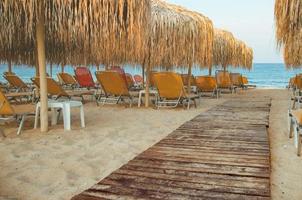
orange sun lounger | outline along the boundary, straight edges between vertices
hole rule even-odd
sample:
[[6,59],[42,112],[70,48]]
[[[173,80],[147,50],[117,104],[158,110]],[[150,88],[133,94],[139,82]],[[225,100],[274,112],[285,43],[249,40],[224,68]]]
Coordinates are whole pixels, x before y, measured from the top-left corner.
[[24,123],[25,120],[27,116],[34,115],[34,110],[29,110],[28,108],[28,111],[19,112],[13,108],[8,100],[4,94],[0,91],[0,115],[1,115],[0,119],[3,120],[15,120],[20,123],[17,131],[17,135],[19,135],[22,131]]
[[75,77],[67,73],[58,73],[57,75],[60,81],[61,80],[63,84],[63,85],[70,86],[72,88],[76,88],[78,86],[78,82],[76,81]]
[[226,71],[216,71],[216,76],[217,88],[220,89],[227,89],[231,91],[231,93],[234,93],[236,89],[236,86],[233,85],[231,80],[230,73]]
[[219,97],[220,91],[217,87],[217,85],[215,77],[209,76],[197,76],[196,79],[196,85],[200,92],[201,91],[203,93],[211,92],[213,97],[215,94],[218,99]]
[[97,71],[95,75],[103,90],[105,94],[105,98],[100,96],[99,101],[101,101],[104,106],[105,103],[112,104],[117,104],[121,101],[125,102],[125,98],[129,99],[130,103],[129,101],[130,106],[132,106],[133,100],[134,97],[138,95],[138,92],[134,93],[129,91],[127,83],[122,75],[122,74],[117,71]]
[[187,94],[185,88],[184,90],[184,85],[182,79],[180,75],[172,72],[159,72],[161,73],[157,73],[153,74],[153,79],[154,83],[157,88],[158,92],[158,98],[156,102],[156,104],[157,108],[164,107],[176,107],[180,104],[184,104],[183,105],[187,104],[187,108],[189,109],[190,108],[190,104],[193,103],[197,108],[196,99],[199,98],[198,95],[192,94]]
[[[87,95],[93,95],[95,98],[95,94],[94,92],[90,90],[84,91],[85,90],[71,91],[67,91],[62,88],[56,81],[49,77],[47,79],[47,90],[48,94],[52,97],[56,97],[54,98],[57,99],[64,97],[70,99],[73,97],[79,97],[83,100],[81,101],[84,102],[84,96]],[[32,79],[33,82],[39,89],[40,87],[39,77],[36,77]]]

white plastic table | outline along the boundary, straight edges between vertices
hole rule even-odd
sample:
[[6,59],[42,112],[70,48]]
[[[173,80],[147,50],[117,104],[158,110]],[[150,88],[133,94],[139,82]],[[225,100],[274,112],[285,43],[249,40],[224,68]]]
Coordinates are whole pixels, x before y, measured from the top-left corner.
[[[146,94],[146,90],[140,90],[139,92],[138,107],[142,106],[141,105],[141,101],[143,93],[145,95]],[[152,95],[156,96],[157,98],[158,92],[157,90],[149,90],[149,94]]]
[[[51,108],[52,112],[52,125],[55,125],[57,122],[57,114],[56,110],[58,109],[62,109],[63,116],[64,128],[66,130],[71,130],[71,111],[70,113],[71,108],[77,107],[81,108],[80,109],[81,127],[84,128],[85,126],[84,112],[84,108],[82,102],[78,101],[55,101],[52,100],[48,101],[48,108]],[[36,106],[36,111],[34,128],[37,128],[39,119],[39,113],[41,105],[39,101]]]

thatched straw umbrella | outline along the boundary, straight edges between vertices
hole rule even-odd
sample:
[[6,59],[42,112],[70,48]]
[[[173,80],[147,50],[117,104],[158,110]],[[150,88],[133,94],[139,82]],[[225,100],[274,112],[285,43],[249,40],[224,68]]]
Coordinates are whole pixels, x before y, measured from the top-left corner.
[[230,64],[231,66],[234,62],[234,58],[236,49],[236,40],[233,35],[233,34],[227,31],[218,29],[215,29],[214,33],[213,52],[213,65],[223,67],[225,70]]
[[29,64],[34,65],[37,63],[40,77],[41,97],[41,132],[48,131],[47,102],[46,61],[55,64],[100,64],[121,63],[141,63],[145,56],[144,51],[149,32],[148,28],[150,23],[150,7],[149,0],[96,0],[92,1],[80,0],[71,0],[67,1],[63,0],[29,0],[25,1],[11,0],[0,0],[0,24],[2,28],[0,32],[0,60],[6,62],[9,58],[15,63]]
[[245,69],[249,69],[249,71],[252,67],[253,59],[253,52],[252,48],[248,47],[244,42],[240,40],[236,40],[235,46],[235,50],[233,60],[232,66],[236,67],[240,67]]
[[275,8],[276,30],[276,36],[279,47],[284,47],[284,57],[285,63],[287,67],[301,67],[302,65],[302,11],[301,13],[302,8],[302,4],[301,0],[275,0]]
[[[213,54],[213,65],[223,67],[224,71],[229,66],[245,68],[246,69],[250,69],[252,68],[253,56],[253,50],[247,46],[244,42],[241,41],[236,39],[233,35],[233,34],[227,31],[218,29],[215,29],[214,33]],[[211,67],[209,70],[209,75],[211,75]]]
[[[182,7],[170,4],[161,0],[152,0],[151,13],[152,13],[151,32],[151,37],[149,43],[148,61],[147,74],[150,68],[157,67],[169,68],[176,67],[184,67],[188,68],[188,73],[191,74],[191,69],[194,63],[205,68],[211,66],[212,55],[213,26],[211,20],[198,13],[190,11]],[[146,93],[146,105],[148,108],[148,94],[149,78],[147,76],[146,89],[147,89]]]

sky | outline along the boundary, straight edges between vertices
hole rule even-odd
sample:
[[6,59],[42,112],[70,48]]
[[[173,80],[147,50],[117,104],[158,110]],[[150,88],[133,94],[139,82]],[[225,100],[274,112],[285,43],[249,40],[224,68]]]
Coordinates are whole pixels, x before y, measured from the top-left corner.
[[281,54],[276,46],[274,19],[274,0],[168,0],[169,3],[177,4],[192,10],[197,11],[208,17],[212,20],[215,27],[218,28],[227,30],[233,33],[235,37],[246,42],[247,45],[253,48],[254,52],[254,63],[284,63]]

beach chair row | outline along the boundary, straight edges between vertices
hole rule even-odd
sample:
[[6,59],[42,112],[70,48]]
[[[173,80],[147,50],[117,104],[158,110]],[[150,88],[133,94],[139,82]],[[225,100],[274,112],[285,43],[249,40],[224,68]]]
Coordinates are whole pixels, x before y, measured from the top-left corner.
[[290,102],[289,109],[289,119],[290,123],[289,138],[294,138],[294,144],[297,150],[297,155],[301,157],[302,145],[302,110],[301,106],[302,100],[302,74],[297,74],[297,75],[291,78],[290,77],[288,88],[292,90],[292,94],[289,101]]
[[[97,82],[94,81],[90,70],[84,67],[80,67],[75,70],[75,76],[65,73],[58,73],[59,82],[48,76],[47,83],[49,99],[58,100],[62,98],[70,100],[73,98],[80,98],[83,104],[85,100],[84,96],[90,96],[96,101],[97,105],[102,104],[116,104],[123,102],[132,106],[134,100],[139,96],[138,103],[140,104],[142,100],[140,93],[144,90],[143,78],[138,75],[133,77],[125,73],[123,69],[118,67],[114,67],[105,71],[97,71],[95,74]],[[204,76],[190,77],[190,88],[192,92],[188,91],[188,82],[189,76],[187,75],[170,72],[151,72],[150,88],[151,94],[155,94],[153,100],[156,108],[173,108],[181,105],[185,108],[189,109],[191,105],[197,106],[197,99],[201,99],[199,94],[209,92],[218,98],[222,89],[226,89],[232,92],[239,88],[246,88],[247,81],[239,74],[231,74],[227,72],[220,71],[216,73],[216,77]],[[18,135],[21,132],[24,121],[27,116],[34,115],[34,113],[29,111],[20,113],[11,106],[10,102],[19,98],[21,99],[25,97],[28,101],[39,102],[39,96],[34,95],[40,87],[40,81],[38,76],[31,79],[34,84],[26,84],[16,74],[5,74],[4,77],[8,81],[9,85],[8,89],[0,94],[0,116],[13,116],[19,123]]]

